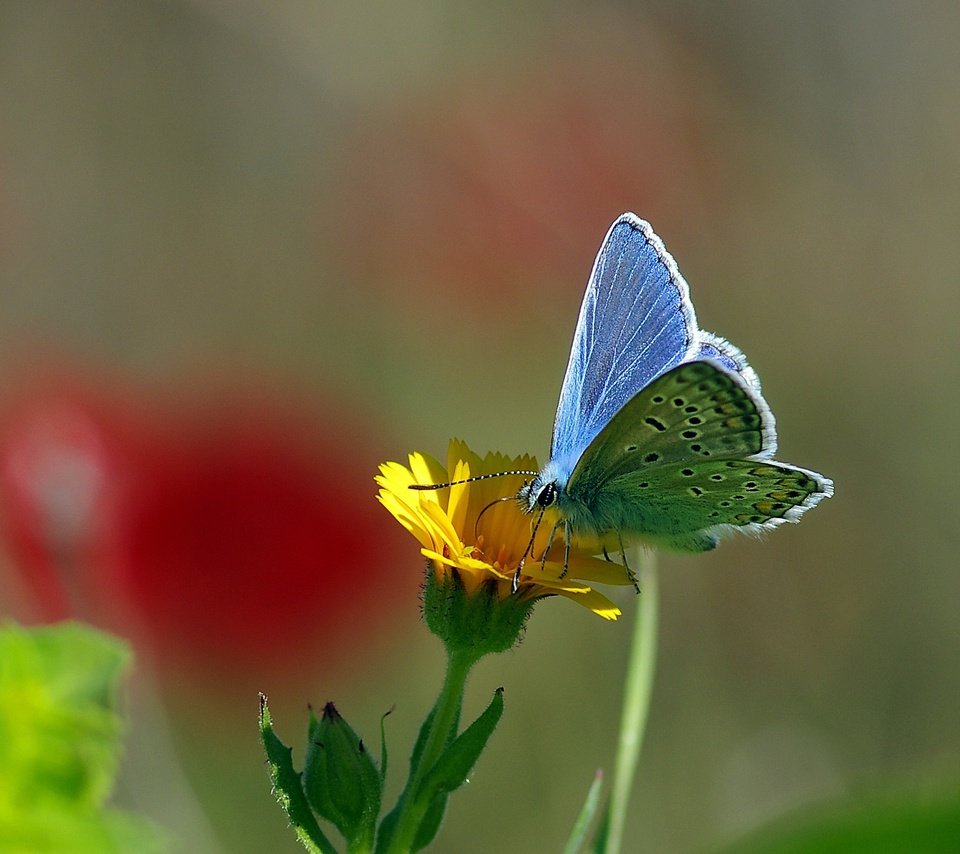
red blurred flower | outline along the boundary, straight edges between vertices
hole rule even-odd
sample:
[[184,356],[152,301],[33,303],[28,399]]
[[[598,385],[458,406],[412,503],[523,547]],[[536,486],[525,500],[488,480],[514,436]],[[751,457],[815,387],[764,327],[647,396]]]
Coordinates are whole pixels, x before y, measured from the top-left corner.
[[444,293],[453,285],[488,300],[492,289],[505,294],[555,287],[562,280],[582,288],[583,259],[593,257],[600,227],[624,210],[637,210],[669,231],[671,223],[688,227],[701,213],[712,169],[703,159],[709,150],[701,106],[691,100],[685,75],[696,67],[685,56],[602,57],[563,53],[562,58],[492,78],[465,78],[445,91],[434,91],[392,115],[373,116],[347,143],[338,172],[337,204],[324,203],[334,213],[323,228],[350,268],[391,289],[398,281]]
[[0,501],[8,549],[24,582],[36,598],[40,619],[56,619],[72,614],[122,633],[148,648],[160,665],[190,664],[237,672],[255,664],[300,666],[320,649],[338,649],[342,659],[369,635],[391,599],[397,602],[396,585],[383,583],[392,569],[388,544],[375,545],[390,535],[371,496],[371,477],[377,453],[364,445],[363,432],[334,419],[308,418],[287,405],[238,395],[177,406],[149,406],[132,394],[97,395],[71,384],[49,382],[30,390],[9,413],[0,441]]
[[17,395],[5,415],[0,436],[0,518],[9,554],[29,594],[28,619],[50,622],[73,616],[88,616],[89,604],[84,604],[87,567],[104,562],[104,546],[112,539],[120,503],[130,474],[134,469],[136,427],[131,431],[126,411],[90,386],[52,376],[33,380]]

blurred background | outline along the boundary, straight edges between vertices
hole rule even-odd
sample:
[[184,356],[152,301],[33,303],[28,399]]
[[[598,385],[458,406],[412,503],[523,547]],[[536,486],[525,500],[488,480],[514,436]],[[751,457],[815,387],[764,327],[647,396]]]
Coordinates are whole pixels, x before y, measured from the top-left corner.
[[[727,336],[749,355],[779,421],[781,458],[833,476],[837,497],[762,544],[741,537],[702,557],[663,557],[659,672],[628,835],[645,852],[707,852],[791,810],[860,791],[939,788],[960,777],[960,637],[955,500],[943,490],[957,469],[960,173],[960,8],[954,4],[698,2],[501,4],[382,2],[6,2],[0,17],[0,613],[31,624],[75,616],[121,634],[135,646],[127,756],[116,800],[170,828],[183,852],[301,851],[272,798],[256,732],[257,690],[269,694],[279,734],[302,756],[307,706],[331,700],[371,743],[388,708],[395,795],[415,730],[440,685],[442,648],[419,622],[417,546],[374,501],[376,463],[419,449],[444,457],[450,435],[478,449],[544,455],[584,281],[606,228],[625,209],[652,221],[690,283],[702,327]],[[633,595],[622,593],[626,621],[608,625],[564,600],[541,603],[520,648],[480,664],[468,685],[467,712],[478,712],[498,685],[506,686],[507,714],[467,788],[453,799],[436,851],[556,851],[562,846],[596,767],[611,768]]]

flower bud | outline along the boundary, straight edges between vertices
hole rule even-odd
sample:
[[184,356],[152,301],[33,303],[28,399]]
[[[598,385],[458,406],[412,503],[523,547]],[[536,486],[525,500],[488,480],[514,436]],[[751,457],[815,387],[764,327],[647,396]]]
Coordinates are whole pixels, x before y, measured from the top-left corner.
[[382,781],[379,769],[362,741],[338,712],[332,703],[326,703],[319,721],[311,709],[308,734],[309,740],[303,775],[303,788],[310,805],[318,815],[334,824],[351,845],[366,840],[372,847],[382,794]]

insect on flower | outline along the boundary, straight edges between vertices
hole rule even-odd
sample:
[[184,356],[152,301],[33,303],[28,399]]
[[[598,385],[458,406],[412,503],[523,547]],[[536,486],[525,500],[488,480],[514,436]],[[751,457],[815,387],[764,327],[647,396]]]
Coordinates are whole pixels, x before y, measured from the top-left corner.
[[[833,492],[833,482],[819,473],[774,460],[778,442],[774,417],[761,392],[759,380],[739,349],[720,337],[699,329],[686,281],[650,224],[627,212],[613,223],[597,255],[582,303],[555,419],[549,460],[542,470],[503,473],[530,477],[515,495],[524,511],[534,516],[533,535],[513,581],[516,590],[540,527],[549,513],[552,520],[544,556],[562,528],[567,564],[572,541],[583,538],[597,540],[605,554],[611,545],[623,554],[627,544],[642,543],[683,552],[701,552],[714,548],[722,535],[734,531],[761,533],[798,518]],[[416,489],[441,489],[449,484],[415,485]]]

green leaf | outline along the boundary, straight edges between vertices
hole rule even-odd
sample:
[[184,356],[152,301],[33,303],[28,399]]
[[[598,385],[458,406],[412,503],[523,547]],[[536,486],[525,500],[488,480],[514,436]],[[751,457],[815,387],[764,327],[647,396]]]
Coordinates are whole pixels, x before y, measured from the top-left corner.
[[270,766],[274,795],[286,813],[299,840],[311,854],[337,854],[336,849],[323,833],[311,811],[302,787],[301,774],[293,769],[291,748],[286,746],[274,733],[266,696],[261,693],[259,719],[261,735]]
[[420,824],[411,850],[415,852],[423,849],[433,841],[438,831],[444,816],[449,794],[445,792],[433,798]]
[[724,854],[881,854],[899,852],[914,854],[955,854],[960,848],[960,788],[949,793],[932,796],[914,793],[854,798],[786,817],[733,845],[723,849]]
[[578,854],[581,850],[597,812],[599,806],[602,787],[602,772],[598,769],[589,789],[583,805],[564,849],[564,854]]
[[464,783],[500,719],[503,711],[503,688],[498,688],[486,710],[452,742],[423,780],[416,797],[428,801],[429,805],[418,828],[412,850],[417,851],[427,846],[436,835],[444,814],[448,795]]
[[66,625],[30,630],[11,625],[0,631],[0,736],[0,766],[5,770],[1,799],[20,806],[41,802],[57,801],[70,806],[99,807],[111,790],[119,757],[121,720],[116,710],[116,684],[130,657],[125,647],[116,640],[74,624]]
[[169,848],[166,838],[144,820],[118,811],[107,810],[100,812],[73,811],[48,805],[20,815],[15,822],[0,821],[0,850],[7,852],[29,852],[33,854],[130,854],[161,854]]
[[0,630],[0,851],[89,852],[160,851],[166,846],[162,837],[147,821],[103,806],[112,788],[118,763],[123,722],[117,710],[117,684],[131,657],[122,642],[76,623],[67,623],[29,630],[9,623]]
[[[376,854],[381,854],[387,851],[400,815],[403,811],[407,801],[411,795],[409,791],[410,782],[414,777],[415,770],[419,765],[430,731],[436,711],[435,706],[427,715],[420,728],[410,759],[410,771],[407,784],[394,807],[382,820],[378,830],[375,850]],[[451,742],[455,736],[459,725],[460,713],[459,707],[447,737],[447,743]]]
[[593,839],[590,850],[595,854],[603,854],[606,850],[609,835],[610,819],[610,814],[609,809],[603,809],[601,816],[601,820]]
[[375,854],[382,854],[388,850],[391,841],[399,819],[403,802],[403,795],[394,807],[381,821],[377,832],[375,848]]
[[452,742],[444,753],[428,773],[422,785],[421,792],[433,795],[444,792],[448,793],[453,791],[465,782],[475,763],[499,721],[503,711],[503,688],[498,688],[486,710]]
[[380,773],[381,787],[385,784],[387,772],[388,759],[387,742],[385,730],[385,724],[386,718],[393,712],[392,708],[381,716],[381,750]]
[[[434,707],[428,714],[420,728],[411,756],[410,766],[412,778],[414,770],[418,768],[432,725],[436,710]],[[452,721],[450,729],[445,740],[448,746],[455,739],[459,724],[461,711],[459,707]]]

